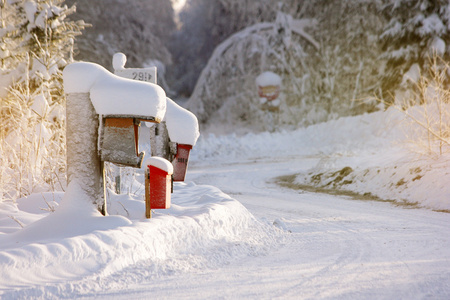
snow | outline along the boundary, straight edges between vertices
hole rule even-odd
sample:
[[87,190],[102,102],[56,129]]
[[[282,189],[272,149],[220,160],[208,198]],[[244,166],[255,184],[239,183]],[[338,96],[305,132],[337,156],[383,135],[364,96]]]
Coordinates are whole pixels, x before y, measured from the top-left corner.
[[35,19],[35,15],[37,11],[37,4],[33,1],[28,1],[24,3],[24,8],[27,18],[30,23],[34,23]]
[[418,64],[414,63],[415,64],[412,64],[408,71],[403,75],[402,81],[402,85],[406,84],[409,81],[414,84],[418,84],[421,74],[420,66]]
[[[51,287],[39,289],[39,284],[52,284],[58,291],[59,295],[71,295],[74,288],[80,292],[83,284],[75,286],[60,284],[66,280],[81,280],[85,277],[107,276],[138,263],[148,261],[153,263],[147,272],[151,277],[191,269],[209,267],[221,264],[232,256],[241,256],[247,253],[255,253],[274,243],[273,230],[262,225],[238,202],[212,186],[198,186],[191,184],[177,184],[172,199],[172,208],[161,212],[154,212],[154,218],[147,220],[143,218],[144,208],[142,199],[133,201],[142,204],[134,206],[141,210],[139,218],[129,220],[134,212],[126,202],[130,217],[116,216],[101,217],[91,205],[73,206],[74,201],[66,203],[62,202],[56,212],[12,233],[0,236],[1,242],[0,260],[2,267],[0,286],[0,296],[4,292],[2,298],[28,297],[48,295],[56,296]],[[118,196],[112,195],[112,201],[122,202],[125,195]],[[74,196],[80,193],[76,190],[68,190]],[[2,208],[2,215],[10,212]],[[15,205],[9,204],[9,210],[14,209]],[[89,285],[89,279],[84,282]]]
[[445,54],[446,50],[446,43],[442,39],[438,37],[434,37],[431,43],[431,48],[433,52],[433,54],[435,54],[439,56],[443,56]]
[[112,60],[113,68],[116,70],[121,70],[125,68],[126,60],[127,60],[126,55],[120,52],[119,53],[115,53],[113,56],[113,62]]
[[199,130],[198,120],[194,114],[178,105],[174,101],[167,97],[166,101],[167,107],[165,116],[163,121],[166,121],[167,130],[171,141],[180,144],[195,145],[200,135]]
[[257,77],[255,81],[258,86],[280,86],[281,84],[281,77],[273,72],[267,71],[265,72],[264,72]]
[[151,165],[156,167],[167,172],[169,175],[173,174],[173,167],[171,163],[165,159],[163,158],[154,156],[146,159],[144,159],[144,161],[142,165],[143,168],[146,168]]
[[[450,210],[449,164],[450,154],[434,155],[420,155],[420,145],[412,145],[415,152],[411,152],[407,137],[413,131],[402,113],[391,109],[387,111],[344,118],[291,131],[255,134],[219,136],[203,133],[191,153],[187,183],[175,183],[170,210],[154,210],[152,219],[144,219],[143,172],[137,172],[127,194],[117,195],[108,189],[109,216],[103,217],[93,207],[78,184],[70,185],[65,193],[34,194],[16,202],[0,202],[0,298],[5,299],[94,298],[98,299],[163,298],[219,298],[348,299],[352,298],[403,299],[448,299],[450,295],[450,238],[447,233],[450,222],[450,214],[432,210]],[[317,193],[324,187],[338,191],[345,190],[360,194],[353,197]],[[279,176],[289,177],[292,189],[278,186]],[[376,201],[363,200],[364,192],[380,198]],[[315,191],[300,189],[305,184]],[[54,207],[56,212],[41,210]]]
[[49,110],[49,106],[47,101],[44,95],[42,94],[40,94],[35,97],[33,103],[30,108],[32,110],[37,114],[40,116],[45,116],[45,115]]
[[164,90],[155,84],[128,79],[117,76],[111,73],[104,68],[96,64],[84,62],[77,62],[69,65],[63,70],[64,87],[65,93],[90,93],[90,97],[97,114],[108,115],[123,115],[156,117],[155,119],[162,120],[164,116],[166,107],[166,96]]
[[[377,112],[355,117],[345,117],[294,131],[285,131],[274,133],[248,134],[242,137],[234,135],[226,136],[211,135],[199,140],[196,147],[191,153],[192,161],[213,162],[217,160],[238,161],[254,158],[263,159],[273,157],[281,157],[298,155],[309,156],[314,155],[320,158],[320,163],[299,175],[299,183],[311,182],[311,176],[327,172],[331,174],[349,166],[354,170],[348,179],[354,181],[341,188],[363,194],[370,193],[383,199],[396,199],[400,204],[405,202],[437,210],[450,210],[450,187],[440,184],[439,188],[429,189],[436,185],[437,177],[442,184],[450,179],[446,165],[450,159],[450,153],[446,152],[441,156],[437,155],[438,150],[433,148],[433,153],[427,155],[426,134],[419,125],[415,124],[403,113],[392,108],[385,112]],[[408,112],[423,122],[424,115],[434,113],[432,108],[415,107]],[[403,180],[406,184],[395,185]],[[423,135],[425,140],[420,139]],[[414,136],[415,140],[409,138]]]
[[422,24],[422,26],[418,28],[418,33],[422,36],[431,35],[429,34],[438,35],[443,33],[441,32],[445,32],[445,26],[442,22],[437,14],[434,13],[432,14],[426,18],[420,21]]

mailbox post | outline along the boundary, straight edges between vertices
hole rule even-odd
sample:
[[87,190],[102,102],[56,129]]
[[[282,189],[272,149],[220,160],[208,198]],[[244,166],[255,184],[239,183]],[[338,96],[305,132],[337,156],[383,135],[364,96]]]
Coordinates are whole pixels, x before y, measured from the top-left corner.
[[98,155],[98,146],[97,137],[99,125],[97,114],[92,104],[88,93],[71,93],[66,95],[66,128],[67,162],[67,180],[69,185],[73,182],[77,183],[85,193],[87,197],[93,200],[95,205],[102,214],[106,216],[106,193],[104,184],[105,180],[104,164]]
[[258,89],[258,93],[261,107],[265,112],[265,119],[263,125],[266,130],[273,131],[275,130],[275,124],[279,122],[279,111],[281,102],[280,98],[281,84],[282,81],[280,76],[272,72],[268,71],[264,72],[257,77],[255,81]]

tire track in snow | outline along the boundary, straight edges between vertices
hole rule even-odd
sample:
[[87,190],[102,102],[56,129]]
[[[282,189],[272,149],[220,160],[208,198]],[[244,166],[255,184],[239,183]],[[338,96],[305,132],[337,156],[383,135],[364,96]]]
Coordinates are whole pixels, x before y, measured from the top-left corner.
[[[441,250],[450,248],[450,238],[444,237],[439,239],[433,238],[446,231],[450,223],[448,217],[427,210],[413,210],[397,207],[389,203],[375,202],[364,199],[360,201],[348,197],[292,190],[280,187],[273,183],[272,179],[277,176],[293,173],[309,168],[312,160],[304,162],[300,158],[294,161],[281,159],[238,166],[231,164],[225,166],[215,167],[212,174],[205,169],[204,183],[213,184],[240,201],[257,217],[269,223],[280,221],[282,227],[293,232],[287,238],[283,254],[290,253],[292,260],[286,264],[274,267],[270,264],[280,264],[279,259],[274,258],[267,261],[269,273],[290,273],[292,277],[283,280],[283,288],[279,289],[279,284],[264,285],[266,290],[272,290],[270,297],[291,298],[307,298],[346,297],[399,298],[416,298],[420,295],[427,295],[422,286],[429,285],[430,278],[434,278],[443,287],[450,273],[444,266],[449,266],[450,256]],[[443,288],[431,295],[450,295],[450,289]],[[257,274],[264,274],[264,267],[257,267]],[[264,276],[260,275],[264,281],[270,281]],[[434,250],[429,252],[429,244]]]

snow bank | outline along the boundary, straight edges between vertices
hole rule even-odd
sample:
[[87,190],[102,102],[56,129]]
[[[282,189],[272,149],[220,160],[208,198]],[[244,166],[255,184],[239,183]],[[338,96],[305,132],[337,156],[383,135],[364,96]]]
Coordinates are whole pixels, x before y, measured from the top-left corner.
[[296,130],[270,133],[219,136],[203,134],[191,154],[191,164],[207,164],[233,161],[245,163],[250,161],[271,160],[287,157],[300,158],[317,158],[317,165],[305,172],[298,173],[295,184],[313,186],[328,189],[336,189],[374,196],[402,204],[416,205],[437,210],[450,210],[450,171],[449,167],[450,153],[445,153],[440,156],[424,155],[420,144],[412,142],[409,137],[418,138],[417,125],[411,124],[403,113],[391,108],[387,111],[342,118]]
[[208,163],[212,161],[224,161],[228,160],[241,161],[248,161],[256,158],[260,159],[291,155],[295,156],[302,155],[320,155],[324,156],[337,155],[345,155],[362,151],[377,152],[378,148],[391,147],[394,141],[405,137],[399,125],[405,117],[394,109],[387,112],[378,112],[357,117],[347,117],[291,131],[284,131],[271,133],[267,132],[257,134],[251,133],[240,136],[235,134],[220,136],[204,133],[191,153],[191,159],[198,163]]
[[[144,219],[145,205],[142,197],[111,194],[109,202],[110,212],[124,215],[103,217],[89,205],[79,207],[71,206],[74,201],[64,204],[64,200],[55,212],[36,215],[19,210],[16,204],[1,203],[0,224],[4,224],[6,215],[14,213],[18,220],[26,220],[24,230],[10,218],[11,227],[15,226],[14,232],[0,234],[0,264],[2,268],[0,275],[0,298],[26,298],[33,297],[56,298],[72,297],[78,292],[104,290],[107,282],[97,281],[97,277],[107,277],[117,271],[128,267],[139,268],[140,261],[145,262],[145,277],[158,277],[165,274],[179,273],[194,269],[217,268],[234,259],[245,256],[265,253],[269,248],[274,247],[280,237],[279,232],[275,227],[260,223],[238,202],[214,187],[180,183],[174,185],[171,209],[154,211],[152,219]],[[81,191],[72,190],[67,192],[73,196],[80,195]],[[42,219],[35,221],[31,218],[23,218],[30,214]],[[25,209],[26,203],[22,203],[21,208]],[[68,279],[76,281],[64,283]]]
[[60,204],[54,213],[33,223],[28,226],[9,235],[0,236],[0,244],[2,249],[14,248],[24,246],[31,243],[49,243],[72,237],[91,233],[96,230],[107,230],[131,224],[129,220],[121,216],[115,216],[103,217],[85,194],[84,192],[76,182],[71,182]]
[[155,84],[128,79],[117,76],[111,73],[104,68],[96,64],[84,62],[77,62],[69,65],[64,69],[63,76],[65,93],[90,93],[90,98],[95,109],[98,114],[107,115],[123,115],[146,116],[152,116],[159,120],[163,119],[166,108],[166,96],[164,90]]

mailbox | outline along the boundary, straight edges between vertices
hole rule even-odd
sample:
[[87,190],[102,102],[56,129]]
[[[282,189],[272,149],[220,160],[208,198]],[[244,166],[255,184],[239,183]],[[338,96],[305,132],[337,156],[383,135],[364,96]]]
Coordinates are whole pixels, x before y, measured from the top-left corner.
[[144,157],[144,152],[140,152],[138,147],[139,127],[141,121],[156,122],[153,117],[144,117],[117,115],[103,115],[101,118],[101,124],[99,132],[99,153],[101,161],[106,161],[130,167],[140,168]]
[[260,98],[260,101],[263,106],[263,108],[272,111],[277,111],[280,103],[279,97],[281,89],[281,81],[282,81],[280,76],[272,72],[268,71],[261,74],[256,78],[256,84],[258,88],[258,94]]
[[176,181],[184,181],[187,170],[188,162],[190,151],[192,149],[192,145],[182,144],[177,144],[176,156],[172,162],[173,168],[174,169],[173,174],[173,180]]
[[265,98],[268,100],[266,101],[271,101],[277,99],[279,95],[280,91],[280,86],[272,85],[268,85],[270,86],[258,86],[258,93],[261,98]]
[[171,201],[173,168],[171,163],[165,159],[160,157],[152,157],[146,161],[148,167],[145,178],[146,217],[151,218],[151,209],[165,209],[170,208]]

